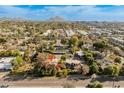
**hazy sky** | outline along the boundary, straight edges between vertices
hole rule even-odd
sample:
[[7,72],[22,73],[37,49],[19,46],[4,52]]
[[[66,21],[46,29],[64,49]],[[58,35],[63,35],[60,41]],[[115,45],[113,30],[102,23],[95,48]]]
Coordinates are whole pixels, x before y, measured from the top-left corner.
[[67,20],[71,20],[75,21],[73,20],[79,21],[77,20],[86,21],[124,21],[124,6],[109,6],[111,5],[93,6],[89,5],[89,6],[84,5],[82,6],[60,6],[54,5],[50,6],[42,5],[44,6],[40,5],[39,6],[37,5],[33,5],[27,6],[29,5],[12,6],[2,6],[1,4],[0,9],[0,17],[15,18],[19,17],[19,18],[35,20],[45,20],[55,16],[60,16],[66,19]]

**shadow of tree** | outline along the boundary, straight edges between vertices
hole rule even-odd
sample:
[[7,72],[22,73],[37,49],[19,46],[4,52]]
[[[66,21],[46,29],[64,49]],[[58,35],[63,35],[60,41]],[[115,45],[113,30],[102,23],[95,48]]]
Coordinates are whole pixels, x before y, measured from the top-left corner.
[[110,82],[114,81],[118,82],[119,81],[124,81],[124,76],[115,77],[109,76],[99,76],[94,79],[101,82],[111,81]]
[[22,73],[10,74],[12,73],[10,73],[5,76],[4,75],[4,79],[3,77],[4,81],[12,81],[25,80],[26,79],[31,80],[41,78],[43,77],[36,77],[29,73],[25,72]]
[[76,81],[81,80],[85,80],[91,78],[88,76],[83,76],[78,74],[76,75],[70,75],[65,79],[70,80],[75,80]]

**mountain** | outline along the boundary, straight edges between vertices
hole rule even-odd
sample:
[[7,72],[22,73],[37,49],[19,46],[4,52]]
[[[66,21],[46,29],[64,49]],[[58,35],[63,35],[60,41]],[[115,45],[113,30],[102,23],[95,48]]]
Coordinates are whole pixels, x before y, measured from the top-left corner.
[[65,19],[59,16],[55,16],[55,17],[50,18],[48,21],[61,22],[65,21]]

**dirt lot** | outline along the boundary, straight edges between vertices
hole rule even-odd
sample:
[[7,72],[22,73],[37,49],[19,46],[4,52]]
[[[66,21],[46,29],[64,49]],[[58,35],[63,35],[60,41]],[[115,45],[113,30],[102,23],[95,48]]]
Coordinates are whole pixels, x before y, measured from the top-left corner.
[[[72,75],[74,76],[69,76],[66,78],[62,78],[50,77],[36,78],[28,77],[30,78],[20,77],[7,77],[1,78],[0,83],[0,84],[7,85],[12,88],[13,87],[21,88],[22,87],[27,88],[25,87],[30,87],[34,88],[32,87],[44,88],[42,87],[49,88],[63,88],[63,85],[67,83],[67,82],[74,85],[75,87],[80,88],[86,87],[86,86],[91,80],[91,78],[82,78],[82,76],[80,75]],[[108,87],[112,88],[113,84],[113,83],[115,84],[113,85],[118,85],[119,83],[120,87],[124,87],[124,77],[119,77],[119,81],[115,80],[114,81],[114,82],[113,81],[112,77],[107,77],[99,76],[95,79],[97,80],[101,82],[102,82],[103,86],[108,88]]]

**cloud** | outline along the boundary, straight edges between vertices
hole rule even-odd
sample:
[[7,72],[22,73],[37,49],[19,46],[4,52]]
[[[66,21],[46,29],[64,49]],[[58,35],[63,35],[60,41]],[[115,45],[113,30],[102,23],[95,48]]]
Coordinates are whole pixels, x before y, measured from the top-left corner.
[[19,8],[14,6],[0,6],[0,17],[17,17],[26,18],[26,16],[29,11],[26,9]]
[[124,11],[123,13],[124,7],[124,6],[89,6],[91,5],[87,6],[83,5],[85,6],[49,6],[39,7],[35,9],[35,8],[32,7],[34,6],[26,7],[9,6],[0,6],[0,17],[19,17],[27,19],[41,20],[45,20],[50,18],[51,17],[57,16],[61,16],[65,18],[65,19],[72,20],[81,20],[88,21],[86,20],[91,21],[124,21],[123,16],[124,18]]

